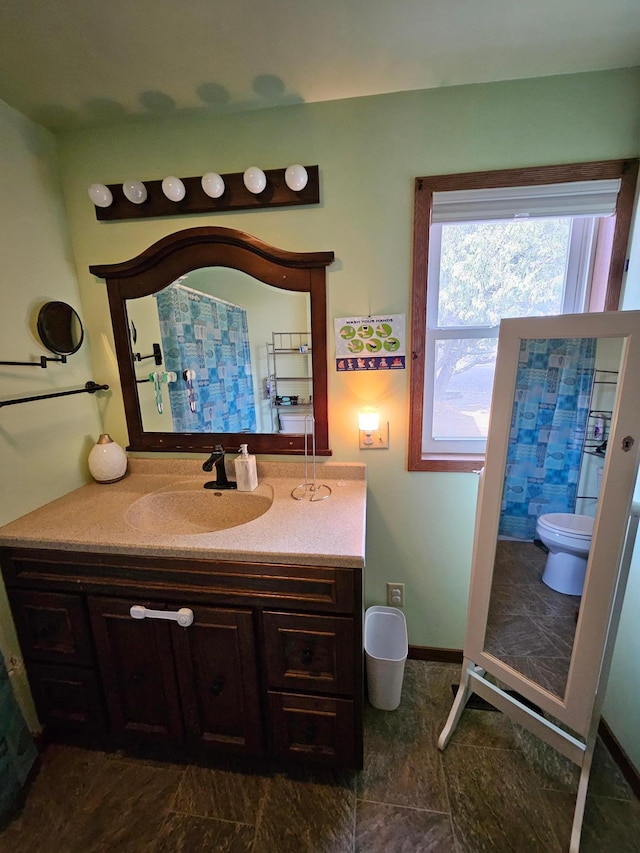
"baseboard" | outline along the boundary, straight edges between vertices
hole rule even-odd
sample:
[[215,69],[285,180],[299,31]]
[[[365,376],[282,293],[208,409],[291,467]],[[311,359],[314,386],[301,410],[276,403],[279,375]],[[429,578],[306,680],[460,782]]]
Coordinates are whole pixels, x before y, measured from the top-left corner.
[[636,798],[640,799],[640,772],[631,761],[629,757],[611,730],[605,719],[601,717],[598,732],[603,742],[631,788]]
[[[640,800],[640,772],[631,761],[611,730],[605,719],[601,717],[598,732],[613,759],[631,788],[635,796]],[[431,662],[440,662],[457,664],[461,665],[463,660],[463,650],[409,645],[408,653],[409,659]]]
[[463,650],[442,648],[418,646],[409,645],[408,654],[409,659],[437,662],[452,663],[461,665],[463,660]]

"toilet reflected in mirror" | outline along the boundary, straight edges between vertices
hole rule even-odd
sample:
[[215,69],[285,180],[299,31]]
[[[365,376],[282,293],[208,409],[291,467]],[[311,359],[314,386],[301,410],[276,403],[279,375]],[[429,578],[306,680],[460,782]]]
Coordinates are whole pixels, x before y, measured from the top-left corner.
[[547,558],[542,580],[550,588],[564,594],[578,596],[582,595],[586,573],[588,555],[590,550],[594,519],[590,516],[568,513],[548,513],[540,516],[537,521],[536,530],[539,539],[549,552]]
[[577,338],[573,339],[528,339],[521,342],[509,437],[484,650],[553,694],[562,698],[565,693],[592,539],[606,446],[615,400],[622,345],[622,339]]

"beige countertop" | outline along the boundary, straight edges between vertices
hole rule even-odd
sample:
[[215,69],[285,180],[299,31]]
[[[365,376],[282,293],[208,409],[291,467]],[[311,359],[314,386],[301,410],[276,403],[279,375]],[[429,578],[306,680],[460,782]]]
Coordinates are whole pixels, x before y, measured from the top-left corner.
[[[123,480],[112,484],[90,483],[7,524],[0,528],[0,546],[7,546],[154,556],[169,556],[362,568],[365,556],[366,465],[358,463],[317,463],[315,483],[328,485],[332,491],[328,500],[293,500],[290,492],[305,480],[302,462],[258,462],[259,486],[255,493],[229,493],[233,496],[251,495],[273,497],[273,502],[265,514],[242,525],[212,532],[145,532],[128,521],[128,508],[150,493],[173,491],[192,491],[201,508],[203,485],[214,476],[201,471],[202,460],[130,458],[128,472]],[[216,495],[207,491],[211,498],[214,513]],[[171,519],[171,526],[176,527],[176,519]]]

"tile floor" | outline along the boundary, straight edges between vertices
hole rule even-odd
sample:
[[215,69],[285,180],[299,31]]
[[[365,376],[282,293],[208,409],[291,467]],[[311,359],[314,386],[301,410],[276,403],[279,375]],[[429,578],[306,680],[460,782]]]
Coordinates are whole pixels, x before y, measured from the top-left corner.
[[[143,853],[209,852],[222,853],[470,853],[477,851],[513,851],[525,853],[559,853],[568,849],[578,769],[512,725],[497,711],[466,711],[444,754],[435,745],[453,699],[451,687],[459,678],[459,666],[409,661],[406,667],[401,707],[395,712],[380,712],[367,705],[365,719],[365,769],[359,773],[288,771],[281,767],[253,770],[231,763],[208,768],[174,765],[54,745],[47,748],[23,809],[0,835],[0,853]],[[599,744],[594,763],[583,833],[582,853],[638,853],[640,846],[640,806],[604,748]]]
[[541,580],[546,562],[546,553],[533,543],[502,540],[497,542],[497,547],[485,646],[488,652],[560,697],[564,696],[576,629],[576,615],[580,606],[580,597],[562,594],[546,586]]

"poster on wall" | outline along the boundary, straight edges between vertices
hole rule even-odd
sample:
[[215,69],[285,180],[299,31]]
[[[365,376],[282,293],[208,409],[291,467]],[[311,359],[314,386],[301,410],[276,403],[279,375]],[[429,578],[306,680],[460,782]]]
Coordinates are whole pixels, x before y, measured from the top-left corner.
[[336,347],[336,368],[338,372],[351,372],[367,370],[390,370],[405,369],[406,350],[405,321],[405,314],[339,318],[334,319]]

